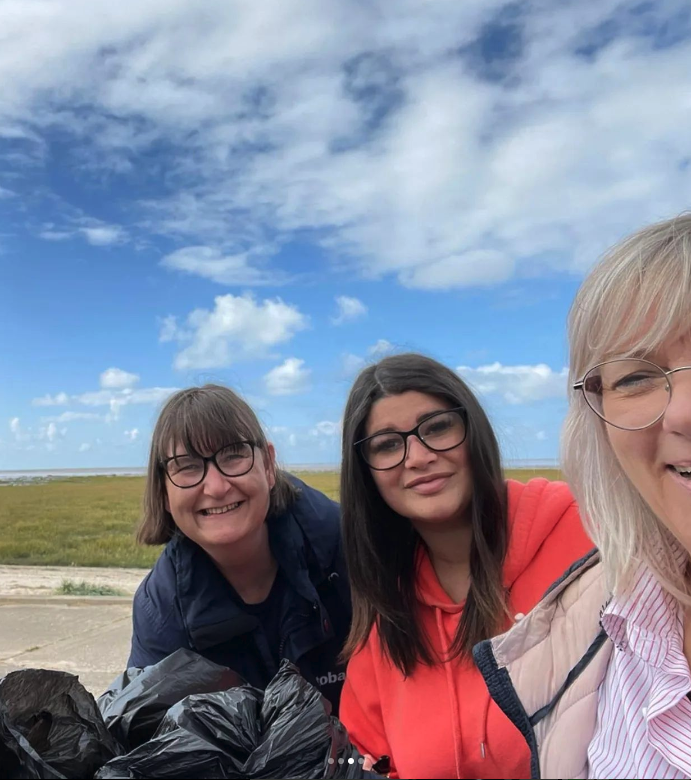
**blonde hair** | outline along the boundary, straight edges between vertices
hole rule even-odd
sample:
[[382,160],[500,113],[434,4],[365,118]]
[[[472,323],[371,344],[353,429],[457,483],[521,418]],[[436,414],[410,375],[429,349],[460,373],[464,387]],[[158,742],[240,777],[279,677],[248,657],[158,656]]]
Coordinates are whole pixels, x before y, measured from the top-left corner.
[[565,473],[572,486],[588,530],[600,550],[610,587],[617,593],[626,587],[637,565],[642,561],[653,571],[664,588],[684,603],[691,604],[691,592],[674,557],[675,539],[649,507],[625,474],[611,448],[604,423],[589,409],[581,392],[573,390],[573,383],[581,379],[590,367],[609,358],[650,354],[669,339],[683,334],[691,325],[691,213],[648,226],[615,245],[593,269],[580,287],[569,314],[568,333],[570,347],[569,406],[562,442],[562,457]]

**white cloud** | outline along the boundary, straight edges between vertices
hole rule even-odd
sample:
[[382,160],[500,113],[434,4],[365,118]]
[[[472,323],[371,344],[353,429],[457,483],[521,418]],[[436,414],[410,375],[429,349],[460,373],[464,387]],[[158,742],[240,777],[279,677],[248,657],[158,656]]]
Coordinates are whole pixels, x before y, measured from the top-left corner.
[[100,387],[106,389],[114,389],[131,388],[140,380],[137,374],[127,372],[115,367],[110,367],[100,374]]
[[341,422],[326,421],[326,420],[317,423],[309,432],[311,436],[318,437],[323,437],[321,436],[330,437],[340,435],[341,427]]
[[45,229],[38,233],[39,237],[45,240],[52,241],[63,241],[68,239],[72,237],[73,233],[69,231],[65,231],[49,229]]
[[69,402],[69,396],[64,392],[60,392],[54,396],[47,394],[43,397],[32,399],[32,405],[37,406],[48,406],[67,405]]
[[536,433],[536,439],[539,441],[546,441],[548,437],[546,432],[542,430],[541,430]]
[[377,359],[384,356],[393,351],[394,347],[387,339],[379,339],[376,343],[368,348],[367,353],[372,357]]
[[264,270],[253,265],[255,258],[251,252],[232,254],[224,254],[219,248],[207,246],[191,246],[174,251],[163,258],[160,264],[167,269],[176,270],[203,277],[224,285],[274,285],[283,283],[287,277],[280,272]]
[[505,366],[500,363],[495,363],[475,368],[460,365],[456,370],[478,393],[486,395],[498,394],[510,404],[520,404],[565,397],[568,369],[564,368],[560,371],[554,371],[546,364]]
[[86,452],[90,450],[92,446],[90,443],[81,443],[78,449],[79,452]]
[[[106,175],[150,162],[149,150],[175,149],[159,157],[170,195],[136,204],[139,229],[184,240],[185,245],[223,246],[207,275],[252,273],[242,260],[253,246],[269,246],[277,254],[289,241],[308,235],[328,248],[330,256],[368,278],[389,275],[409,286],[436,289],[493,283],[514,276],[581,272],[605,246],[637,225],[687,208],[690,176],[687,131],[691,118],[687,79],[691,40],[671,34],[686,6],[679,0],[633,5],[610,0],[593,3],[528,0],[514,17],[504,0],[425,3],[415,0],[325,3],[321,0],[266,0],[262,3],[166,0],[108,4],[94,20],[87,0],[57,0],[51,3],[13,3],[3,19],[1,133],[24,146],[26,159],[44,165],[53,128],[70,141],[84,168]],[[104,244],[120,241],[117,225],[83,224],[76,228],[85,239]],[[514,39],[502,56],[493,57],[492,27]],[[609,29],[615,32],[586,55],[578,52]],[[52,241],[68,231],[50,228]]]
[[343,372],[346,376],[352,376],[360,372],[366,366],[366,360],[360,356],[350,353],[346,353],[341,356],[341,364]]
[[110,406],[111,413],[123,405],[154,404],[162,402],[175,392],[177,392],[178,388],[153,387],[136,389],[126,388],[117,390],[103,389],[95,391],[89,391],[72,397],[74,402],[88,406]]
[[304,368],[305,361],[297,358],[288,358],[280,365],[270,370],[264,377],[267,392],[271,395],[281,396],[298,394],[309,389],[310,369]]
[[94,246],[107,246],[122,243],[127,239],[127,234],[120,226],[106,225],[96,225],[88,227],[81,227],[77,231],[84,236],[88,243]]
[[134,429],[124,431],[124,435],[128,438],[130,442],[134,442],[138,437],[140,431],[136,428],[132,428]]
[[181,370],[200,368],[218,368],[228,366],[240,359],[265,356],[270,348],[292,339],[297,332],[307,327],[307,317],[300,312],[297,307],[284,303],[280,298],[266,299],[259,304],[251,294],[247,293],[241,296],[225,295],[215,297],[214,310],[196,309],[189,314],[184,327],[172,327],[175,323],[166,317],[166,333],[185,346],[177,355],[174,362],[174,367]]
[[8,189],[3,187],[0,187],[0,199],[7,199],[15,196],[17,194],[11,190]]
[[175,340],[178,336],[179,333],[177,323],[177,318],[173,315],[169,315],[163,318],[160,318],[160,326],[159,341],[163,343],[169,342]]
[[367,358],[351,353],[346,353],[341,356],[341,365],[344,375],[350,377],[360,372],[368,363],[372,363],[377,361],[389,354],[395,349],[393,344],[385,339],[380,339],[375,343],[366,349]]
[[443,290],[455,287],[467,287],[477,285],[489,285],[506,281],[515,274],[515,261],[503,253],[490,250],[476,250],[448,257],[402,271],[399,276],[402,284],[408,287],[431,290],[436,289]]
[[339,325],[363,317],[367,314],[367,307],[357,298],[345,296],[338,296],[336,299],[338,310],[337,314],[331,318],[332,324]]
[[15,417],[10,420],[9,425],[10,430],[13,435],[18,441],[22,435],[22,432],[19,417]]
[[101,416],[95,413],[87,412],[80,412],[66,411],[57,416],[47,417],[43,417],[42,420],[46,422],[53,422],[60,423],[84,420],[102,420]]
[[55,440],[57,433],[57,427],[54,422],[50,422],[45,431],[45,436],[49,442],[53,442]]
[[128,240],[128,232],[118,225],[110,225],[94,218],[82,216],[76,217],[69,215],[64,226],[58,227],[52,223],[46,224],[38,233],[39,238],[49,241],[63,241],[80,236],[92,246],[108,246],[123,243]]

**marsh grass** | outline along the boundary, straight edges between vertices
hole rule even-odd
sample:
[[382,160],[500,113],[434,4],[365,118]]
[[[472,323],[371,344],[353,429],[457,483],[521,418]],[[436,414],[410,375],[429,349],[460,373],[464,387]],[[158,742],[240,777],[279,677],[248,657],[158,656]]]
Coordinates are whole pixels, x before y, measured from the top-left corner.
[[[138,547],[134,542],[133,533],[139,518],[144,484],[143,477],[106,477],[99,476],[57,479],[35,484],[0,485],[0,564],[149,568],[159,555],[161,548]],[[300,472],[298,477],[337,501],[339,493],[338,472]],[[523,469],[506,472],[508,477],[525,481],[538,475],[557,480],[561,473],[554,469]]]

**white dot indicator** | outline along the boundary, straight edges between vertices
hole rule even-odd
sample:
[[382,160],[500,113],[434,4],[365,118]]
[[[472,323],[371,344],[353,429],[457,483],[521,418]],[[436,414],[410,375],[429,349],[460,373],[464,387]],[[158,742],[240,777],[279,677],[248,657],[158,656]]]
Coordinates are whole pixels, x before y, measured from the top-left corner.
[[329,759],[328,757],[328,763],[331,765],[335,764],[334,763],[334,759],[330,757]]
[[352,757],[348,759],[348,763],[352,765],[353,764],[355,763],[354,759]]
[[339,766],[340,765],[344,764],[344,759],[342,757],[338,759]]

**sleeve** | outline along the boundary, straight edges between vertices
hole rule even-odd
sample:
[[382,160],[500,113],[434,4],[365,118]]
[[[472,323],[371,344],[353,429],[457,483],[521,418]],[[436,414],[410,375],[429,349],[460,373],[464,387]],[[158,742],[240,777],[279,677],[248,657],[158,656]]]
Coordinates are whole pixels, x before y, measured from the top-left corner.
[[190,644],[181,621],[176,621],[170,604],[164,614],[156,607],[156,603],[148,588],[148,576],[140,586],[134,598],[132,619],[133,629],[130,654],[127,667],[145,667],[159,662],[179,648],[190,648]]
[[578,560],[594,549],[595,545],[584,529],[576,501],[572,500],[568,505],[559,518],[553,529],[539,550],[533,562],[534,577],[532,603],[531,607],[541,599],[552,585]]
[[348,731],[350,739],[360,752],[371,756],[375,762],[383,755],[388,755],[391,760],[390,778],[398,778],[395,763],[385,733],[378,688],[371,648],[372,634],[365,646],[352,657],[348,665],[340,703],[340,718]]
[[571,565],[596,547],[584,529],[577,504],[574,499],[562,515],[550,536],[550,551],[553,570],[551,573],[553,581],[560,577]]

